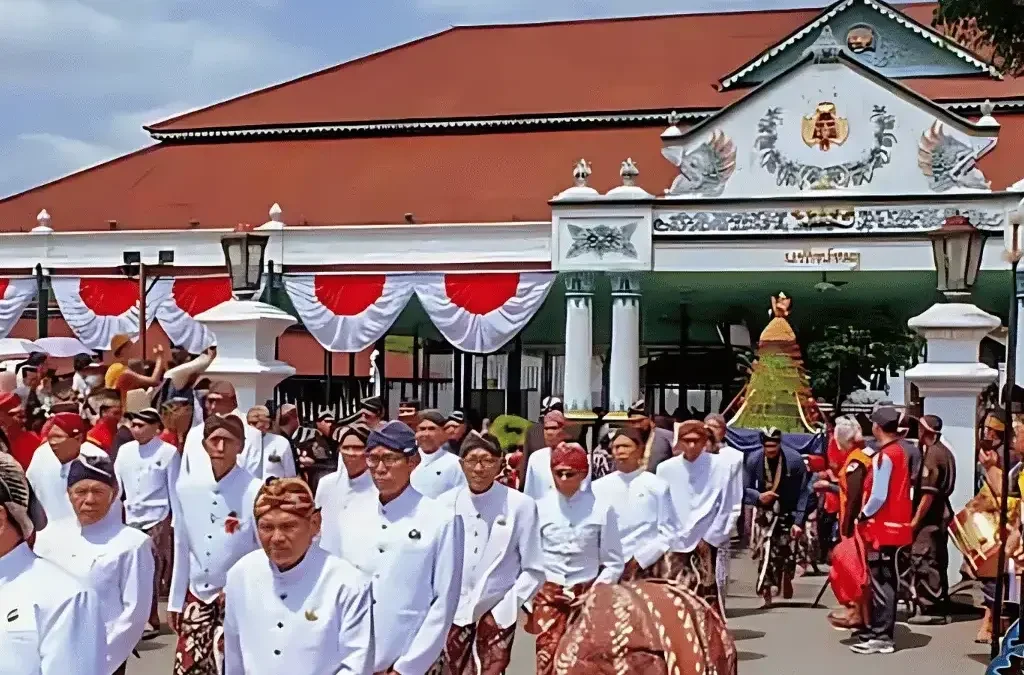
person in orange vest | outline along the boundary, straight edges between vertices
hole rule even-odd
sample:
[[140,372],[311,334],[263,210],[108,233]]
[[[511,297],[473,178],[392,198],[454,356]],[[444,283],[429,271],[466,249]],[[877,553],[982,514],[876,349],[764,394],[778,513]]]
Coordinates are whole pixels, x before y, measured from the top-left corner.
[[878,446],[872,462],[870,491],[859,515],[859,528],[866,546],[871,592],[869,622],[865,629],[855,634],[859,642],[851,646],[851,651],[860,654],[889,654],[895,651],[894,640],[898,582],[896,557],[899,549],[912,544],[914,539],[912,523],[914,513],[911,497],[911,471],[908,458],[901,444],[902,437],[900,430],[901,413],[892,407],[880,407],[871,416],[872,432]]

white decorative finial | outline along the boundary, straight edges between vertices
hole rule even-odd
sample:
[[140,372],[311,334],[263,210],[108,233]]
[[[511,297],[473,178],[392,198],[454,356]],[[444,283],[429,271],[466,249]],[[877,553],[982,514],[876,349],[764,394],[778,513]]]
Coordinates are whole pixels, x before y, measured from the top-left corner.
[[280,205],[275,202],[271,207],[269,211],[269,220],[255,229],[259,230],[283,230],[285,227],[282,217],[283,211]]
[[574,183],[576,187],[587,187],[587,181],[592,172],[592,167],[585,159],[581,158],[576,164],[573,171]]
[[838,42],[835,37],[830,26],[826,25],[812,45],[806,49],[803,55],[812,54],[814,63],[837,63],[842,52],[842,47]]
[[986,127],[1001,127],[1000,123],[994,118],[992,114],[996,106],[987,98],[980,106],[981,116],[976,125]]
[[638,168],[631,158],[626,158],[628,159],[621,163],[620,176],[622,179],[623,185],[631,187],[635,185],[635,180],[639,173]]
[[668,115],[668,124],[671,126],[677,126],[681,122],[682,118],[680,114],[674,110]]
[[38,214],[36,219],[37,221],[37,226],[31,229],[32,232],[41,233],[49,233],[54,231],[50,226],[51,218],[46,209],[42,209]]

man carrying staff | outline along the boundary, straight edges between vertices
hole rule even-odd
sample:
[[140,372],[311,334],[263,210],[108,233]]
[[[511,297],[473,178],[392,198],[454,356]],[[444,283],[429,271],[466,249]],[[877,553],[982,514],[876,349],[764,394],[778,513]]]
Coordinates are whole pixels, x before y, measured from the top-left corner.
[[917,613],[907,623],[922,625],[948,623],[949,598],[948,569],[948,526],[953,515],[949,506],[949,500],[954,488],[956,477],[955,460],[950,450],[941,440],[942,420],[934,415],[926,415],[919,420],[919,442],[923,452],[923,464],[913,494],[915,511],[912,526],[915,536],[912,552]]
[[395,421],[371,432],[367,441],[367,466],[377,490],[353,497],[335,542],[320,543],[371,577],[375,602],[373,612],[375,639],[374,673],[389,675],[422,675],[439,672],[442,650],[453,623],[461,589],[463,541],[463,524],[450,508],[417,492],[410,484],[410,477],[420,460],[413,431],[404,423]]
[[755,519],[759,536],[753,547],[758,566],[755,590],[762,597],[765,607],[771,607],[774,592],[779,591],[785,600],[793,597],[793,581],[796,570],[796,543],[802,535],[806,516],[809,474],[802,458],[798,453],[784,450],[781,445],[782,433],[776,428],[761,431],[762,450],[755,451],[747,458],[745,470],[746,476],[744,502],[757,508]]
[[365,675],[372,672],[374,652],[371,580],[351,565],[312,544],[320,529],[320,515],[313,504],[313,495],[305,482],[298,478],[270,479],[259,491],[253,511],[261,548],[245,556],[229,571],[225,588],[224,640],[225,644],[224,675],[269,675],[287,671],[292,675]]
[[[554,671],[554,655],[573,615],[582,605],[586,591],[594,584],[616,584],[624,572],[624,562],[616,515],[612,505],[594,495],[593,491],[582,488],[589,474],[589,461],[585,450],[579,444],[562,442],[553,450],[549,463],[555,486],[538,501],[539,528],[544,560],[545,582],[535,597],[526,630],[536,636],[536,675],[551,675]],[[535,468],[540,455],[534,454]]]
[[445,672],[451,675],[502,675],[509,666],[519,607],[531,600],[546,578],[537,523],[537,506],[531,498],[496,482],[501,466],[502,452],[498,440],[493,435],[470,431],[461,445],[461,465],[465,473],[466,485],[450,491],[441,497],[442,502],[452,505],[465,527],[461,594],[453,625],[445,646]]
[[743,496],[735,491],[729,464],[722,456],[706,452],[710,439],[710,432],[702,421],[687,421],[679,425],[675,455],[658,466],[657,475],[668,483],[672,502],[680,527],[680,534],[656,571],[656,577],[672,580],[691,590],[721,612],[721,600],[716,575],[717,549],[728,543],[736,514],[735,502]]
[[224,607],[222,590],[226,582],[228,570],[240,559],[257,548],[253,507],[261,483],[237,463],[246,438],[244,424],[238,416],[212,414],[206,420],[201,432],[210,472],[197,471],[190,475],[182,475],[176,487],[178,511],[175,515],[174,552],[171,592],[168,604],[168,621],[178,637],[173,675],[217,675],[223,656],[223,631]]

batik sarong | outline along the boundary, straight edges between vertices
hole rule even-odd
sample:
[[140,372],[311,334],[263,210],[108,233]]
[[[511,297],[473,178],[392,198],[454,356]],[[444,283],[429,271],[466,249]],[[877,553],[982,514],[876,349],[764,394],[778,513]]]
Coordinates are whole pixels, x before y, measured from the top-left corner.
[[620,581],[624,582],[629,581],[638,581],[643,579],[650,578],[654,575],[654,565],[644,569],[633,557],[625,564],[624,571]]
[[734,642],[718,612],[692,593],[674,583],[658,580],[614,584],[595,586],[576,617],[572,619],[555,653],[553,675],[663,675],[677,673],[691,675],[736,675],[737,655]]
[[147,529],[140,529],[152,539],[155,566],[152,603],[148,623],[155,629],[160,626],[159,607],[159,599],[169,595],[172,568],[173,564],[173,530],[171,526],[171,518],[169,516],[162,521]]
[[554,671],[554,659],[555,653],[570,621],[579,610],[585,595],[592,582],[581,583],[567,589],[550,582],[545,582],[534,598],[532,611],[525,627],[526,631],[536,636],[536,675],[552,675]]
[[449,632],[444,650],[444,675],[502,675],[509,666],[511,659],[511,651],[517,627],[515,623],[506,628],[500,628],[489,611],[478,622],[464,626],[453,626]]
[[702,541],[690,552],[668,552],[655,566],[654,578],[675,582],[700,597],[717,611],[721,612],[718,582],[716,577],[717,557],[717,549]]
[[219,675],[222,671],[224,648],[224,603],[221,597],[206,603],[187,590],[181,618],[172,675]]
[[757,578],[754,591],[759,595],[776,592],[785,589],[787,581],[790,585],[795,575],[796,564],[795,549],[791,534],[791,529],[793,522],[792,514],[781,514],[766,508],[759,508],[755,515],[755,539],[753,543],[753,556],[758,565]]

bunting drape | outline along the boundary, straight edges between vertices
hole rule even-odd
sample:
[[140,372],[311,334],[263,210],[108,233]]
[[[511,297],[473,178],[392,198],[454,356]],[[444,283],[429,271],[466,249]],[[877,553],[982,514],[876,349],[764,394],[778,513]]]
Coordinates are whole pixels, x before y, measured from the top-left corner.
[[7,337],[30,302],[36,297],[37,289],[36,278],[28,277],[26,278],[0,278],[0,338]]
[[[90,349],[107,350],[113,337],[119,333],[134,336],[139,333],[139,294],[138,283],[132,279],[111,277],[52,277],[51,287],[63,317],[78,339]],[[164,300],[163,287],[157,285],[146,295],[147,327],[152,323],[157,309]]]
[[451,273],[447,274],[340,275],[294,275],[285,277],[285,287],[297,315],[307,329],[326,349],[336,352],[358,352],[368,348],[383,336],[398,318],[414,292],[437,329],[455,348],[471,353],[491,353],[501,348],[526,326],[543,303],[556,276],[551,273]]
[[448,342],[463,352],[482,354],[493,353],[505,345],[529,323],[546,298],[554,280],[554,273],[449,273],[441,275],[423,275],[415,288],[417,297],[435,326]]
[[156,311],[156,318],[172,345],[179,346],[194,354],[199,354],[215,343],[215,336],[207,327],[195,319],[196,316],[232,298],[230,279],[225,276],[161,279],[150,292],[158,292],[163,299]]

